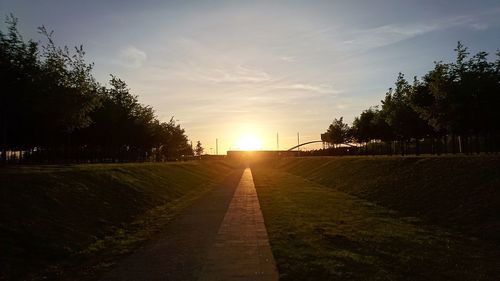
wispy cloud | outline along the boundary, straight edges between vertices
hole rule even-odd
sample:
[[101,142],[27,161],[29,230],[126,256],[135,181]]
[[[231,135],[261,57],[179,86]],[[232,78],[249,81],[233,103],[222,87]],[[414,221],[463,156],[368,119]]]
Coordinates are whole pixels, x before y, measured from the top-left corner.
[[145,52],[133,46],[128,46],[121,49],[118,54],[118,63],[128,68],[138,68],[142,66],[147,59],[147,56]]
[[312,92],[320,94],[331,94],[335,95],[340,93],[343,92],[337,89],[336,89],[330,85],[324,84],[320,84],[314,85],[316,84],[302,83],[295,83],[291,84],[286,84],[278,85],[274,87],[275,89],[284,90],[298,91],[307,92]]
[[278,59],[285,62],[295,62],[297,61],[296,57],[290,56],[283,56]]
[[398,23],[388,24],[372,28],[364,29],[356,29],[346,33],[345,38],[342,42],[343,46],[348,49],[368,49],[381,47],[389,45],[421,35],[432,32],[440,31],[457,27],[463,27],[475,30],[484,30],[489,26],[486,22],[482,21],[482,16],[498,13],[498,10],[481,13],[456,16],[451,16],[446,18],[425,22],[403,23]]
[[485,23],[479,22],[474,23],[470,24],[470,28],[473,30],[479,31],[488,29],[489,25]]
[[216,83],[257,83],[268,82],[272,81],[271,76],[266,72],[238,65],[234,67],[224,68],[217,68],[206,70],[202,73],[198,72],[198,75],[191,77],[193,78],[209,82]]
[[433,31],[441,27],[437,24],[427,24],[417,23],[415,24],[392,24],[384,25],[379,27],[362,30],[355,30],[348,34],[347,35],[348,39],[343,41],[342,45],[346,48],[351,50],[356,49],[370,49],[389,45],[426,33]]

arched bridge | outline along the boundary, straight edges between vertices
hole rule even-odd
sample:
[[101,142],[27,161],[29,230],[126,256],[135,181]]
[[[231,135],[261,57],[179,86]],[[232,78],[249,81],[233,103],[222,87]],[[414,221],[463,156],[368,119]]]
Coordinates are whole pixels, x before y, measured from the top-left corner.
[[[287,151],[291,151],[302,146],[314,143],[322,143],[326,141],[318,140],[316,141],[311,141],[300,144],[292,147],[287,150]],[[356,146],[348,143],[344,143],[341,145],[346,145],[350,147],[354,147]]]
[[300,144],[288,149],[287,151],[291,151],[302,146],[314,143],[323,143],[323,141],[319,140],[317,141],[311,141]]

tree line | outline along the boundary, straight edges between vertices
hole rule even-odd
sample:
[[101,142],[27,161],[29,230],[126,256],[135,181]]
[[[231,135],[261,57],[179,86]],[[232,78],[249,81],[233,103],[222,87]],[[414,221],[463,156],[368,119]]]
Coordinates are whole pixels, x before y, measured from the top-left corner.
[[487,53],[482,51],[472,55],[462,43],[458,42],[456,49],[456,61],[449,63],[435,62],[434,68],[419,79],[415,76],[411,84],[401,72],[396,79],[395,88],[390,88],[379,105],[368,108],[355,118],[351,125],[345,123],[342,117],[334,120],[322,136],[322,140],[331,144],[335,147],[343,147],[338,149],[338,153],[363,154],[389,154],[430,153],[434,154],[449,153],[490,153],[499,151],[500,131],[500,49],[496,54],[496,61],[490,61]]
[[106,162],[129,161],[161,161],[179,158],[183,155],[192,155],[193,151],[184,130],[172,117],[169,122],[160,122],[152,107],[140,103],[137,96],[132,93],[124,81],[112,75],[108,86],[104,86],[97,82],[92,73],[93,64],[85,62],[85,53],[82,46],[71,49],[66,46],[60,47],[54,43],[53,34],[44,27],[39,27],[39,32],[47,40],[44,44],[31,40],[25,41],[17,29],[17,19],[11,15],[6,20],[6,31],[0,30],[0,69],[1,73],[0,114],[0,145],[1,161],[5,162],[10,158],[30,162]]

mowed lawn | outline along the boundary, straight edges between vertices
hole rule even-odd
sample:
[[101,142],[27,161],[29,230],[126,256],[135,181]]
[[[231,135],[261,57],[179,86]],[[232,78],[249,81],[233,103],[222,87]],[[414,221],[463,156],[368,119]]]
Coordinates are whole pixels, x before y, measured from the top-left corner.
[[500,272],[500,249],[497,244],[467,237],[447,229],[428,225],[416,218],[404,217],[394,211],[311,181],[264,164],[252,166],[252,171],[271,245],[278,267],[281,280],[499,280]]

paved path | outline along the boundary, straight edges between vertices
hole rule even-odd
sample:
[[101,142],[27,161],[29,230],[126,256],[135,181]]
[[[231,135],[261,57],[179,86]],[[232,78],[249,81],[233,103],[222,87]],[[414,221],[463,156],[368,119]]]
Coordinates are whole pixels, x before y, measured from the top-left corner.
[[279,277],[269,243],[267,233],[250,169],[248,167],[242,175],[241,180],[236,190],[217,235],[215,242],[210,251],[200,276],[199,281],[254,280],[277,281]]
[[112,271],[105,273],[100,280],[105,281],[155,281],[159,280],[178,281],[197,280],[205,259],[210,248],[213,244],[219,228],[241,177],[242,169],[233,173],[222,183],[206,196],[202,198],[186,210],[178,218],[171,222],[165,230],[133,254],[119,262]]
[[241,177],[241,170],[232,174],[219,186],[211,193],[196,203],[170,224],[167,229],[136,252],[122,261],[112,270],[102,276],[101,280],[132,280],[137,281],[146,280],[150,281],[163,280],[173,281],[196,280],[219,280],[223,281],[240,280],[278,280],[278,275],[268,242],[267,235],[263,220],[250,169],[246,169]]

